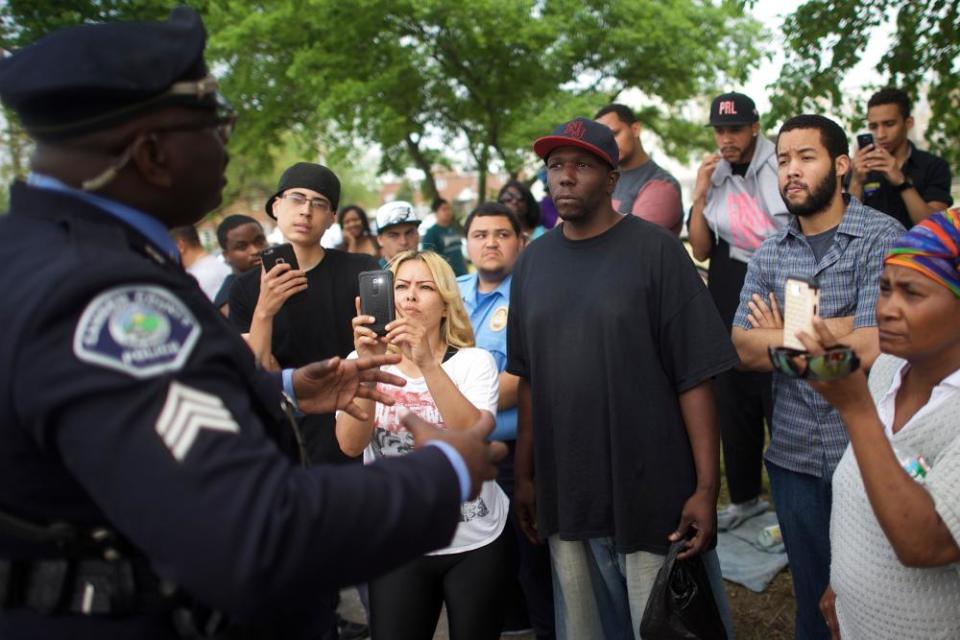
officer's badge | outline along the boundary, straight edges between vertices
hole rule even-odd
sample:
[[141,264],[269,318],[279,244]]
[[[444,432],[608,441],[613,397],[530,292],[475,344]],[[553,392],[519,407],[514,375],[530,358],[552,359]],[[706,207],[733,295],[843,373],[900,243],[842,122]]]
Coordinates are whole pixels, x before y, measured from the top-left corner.
[[507,326],[508,312],[508,306],[501,306],[494,311],[490,320],[489,325],[490,330],[497,332],[502,330]]
[[177,298],[167,290],[154,286],[140,285],[117,287],[104,292],[91,301],[81,317],[74,336],[74,353],[80,360],[114,369],[138,378],[145,378],[180,369],[189,356],[202,330],[192,312]]

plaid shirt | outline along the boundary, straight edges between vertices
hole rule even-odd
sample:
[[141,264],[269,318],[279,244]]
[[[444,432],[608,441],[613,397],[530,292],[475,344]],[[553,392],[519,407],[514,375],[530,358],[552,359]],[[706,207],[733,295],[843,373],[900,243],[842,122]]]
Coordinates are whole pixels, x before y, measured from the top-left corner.
[[[820,316],[826,318],[854,316],[854,328],[876,326],[875,305],[879,290],[878,284],[884,256],[904,231],[899,222],[887,215],[866,206],[851,196],[831,246],[818,263],[794,215],[786,227],[764,242],[750,261],[733,326],[749,330],[747,303],[755,292],[765,299],[771,290],[775,293],[780,309],[784,308],[783,296],[787,277],[793,275],[816,277],[820,285]],[[774,410],[770,444],[766,453],[767,461],[789,470],[818,477],[831,477],[848,443],[846,432],[837,411],[804,381],[773,373]]]

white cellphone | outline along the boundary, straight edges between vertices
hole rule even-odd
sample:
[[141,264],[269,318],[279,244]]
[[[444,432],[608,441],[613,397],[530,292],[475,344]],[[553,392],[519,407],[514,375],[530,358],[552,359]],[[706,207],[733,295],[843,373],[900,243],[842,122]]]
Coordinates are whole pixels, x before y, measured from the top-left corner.
[[785,347],[805,351],[805,346],[794,336],[797,332],[804,331],[810,335],[814,336],[813,318],[819,311],[820,289],[819,285],[815,279],[798,276],[789,276],[786,281],[784,296],[783,333],[783,343]]

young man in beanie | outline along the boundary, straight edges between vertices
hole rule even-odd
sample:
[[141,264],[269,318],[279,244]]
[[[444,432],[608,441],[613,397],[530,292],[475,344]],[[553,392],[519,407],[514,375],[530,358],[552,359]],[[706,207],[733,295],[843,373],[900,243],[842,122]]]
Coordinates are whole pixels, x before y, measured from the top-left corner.
[[[356,315],[355,299],[359,294],[358,276],[360,272],[378,269],[377,261],[371,256],[323,248],[319,240],[335,220],[340,196],[340,181],[330,169],[318,164],[299,162],[282,173],[276,192],[265,203],[266,214],[275,219],[284,238],[293,248],[299,268],[294,270],[289,264],[279,263],[269,271],[254,269],[238,277],[229,295],[230,319],[242,332],[249,333],[248,340],[261,366],[288,368],[318,359],[347,356],[354,349],[351,319]],[[344,455],[335,438],[335,414],[302,416],[298,419],[311,464],[341,464],[360,461]],[[366,627],[339,620],[343,636],[366,637]],[[338,600],[335,596],[322,604],[335,610]]]
[[736,365],[737,357],[721,319],[683,245],[670,232],[637,217],[616,212],[610,199],[618,181],[616,142],[608,126],[579,117],[533,143],[535,152],[545,161],[550,192],[563,223],[524,250],[514,267],[507,329],[508,372],[519,377],[514,503],[519,523],[531,540],[548,540],[556,584],[554,595],[558,621],[567,638],[636,638],[648,596],[671,543],[686,539],[684,557],[702,554],[714,584],[714,595],[722,611],[728,612],[715,550],[715,513],[719,481],[719,435],[714,423],[711,377]]
[[642,127],[633,110],[622,104],[612,103],[599,110],[593,119],[610,128],[617,143],[620,178],[612,195],[613,207],[621,213],[634,215],[664,227],[679,236],[683,221],[683,210],[680,186],[675,177],[657,164],[644,149],[640,136]]
[[[359,295],[358,276],[360,272],[379,268],[372,256],[322,248],[319,240],[334,221],[340,197],[340,182],[336,175],[323,165],[301,162],[290,167],[282,174],[277,190],[265,203],[266,213],[276,220],[283,237],[293,248],[299,268],[294,269],[287,263],[276,264],[268,273],[262,269],[252,270],[238,277],[231,291],[230,302],[230,319],[243,333],[249,333],[249,341],[259,362],[268,369],[273,358],[283,368],[298,366],[302,363],[335,356],[346,357],[353,349],[352,318],[356,315],[355,298]],[[304,417],[303,429],[308,451],[314,463],[339,463],[348,461],[337,444],[334,433],[334,415]]]
[[[759,116],[753,100],[744,94],[732,92],[717,96],[711,104],[709,124],[712,128],[718,151],[704,159],[698,171],[688,229],[693,254],[699,261],[710,259],[708,288],[727,328],[731,329],[750,258],[764,240],[786,224],[789,215],[779,190],[775,146],[760,133]],[[735,528],[745,520],[766,511],[770,504],[760,499],[765,426],[773,420],[770,373],[731,371],[715,376],[714,385],[718,425],[720,429],[731,504],[718,514],[718,529],[725,530]]]
[[233,116],[217,97],[217,84],[204,63],[205,30],[198,13],[180,6],[164,21],[87,24],[54,32],[0,60],[0,101],[15,113],[36,145],[27,179],[11,185],[9,213],[0,217],[0,286],[7,299],[0,314],[0,638],[167,640],[207,637],[318,639],[330,625],[330,615],[317,607],[317,593],[365,580],[448,543],[460,517],[460,504],[495,475],[493,446],[483,441],[494,425],[488,414],[486,428],[432,430],[410,416],[403,421],[419,440],[436,442],[387,465],[376,463],[367,468],[302,467],[280,382],[303,413],[343,410],[362,418],[354,397],[393,402],[373,384],[404,382],[374,368],[399,361],[399,355],[319,362],[274,376],[257,369],[249,349],[183,269],[167,229],[194,224],[220,204]]

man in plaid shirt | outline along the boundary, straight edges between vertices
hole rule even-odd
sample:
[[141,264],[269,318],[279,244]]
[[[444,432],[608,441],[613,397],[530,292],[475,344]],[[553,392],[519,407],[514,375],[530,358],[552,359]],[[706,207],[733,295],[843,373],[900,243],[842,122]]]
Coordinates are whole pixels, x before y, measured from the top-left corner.
[[[802,115],[789,119],[781,128],[776,142],[780,192],[792,216],[789,225],[764,242],[751,260],[731,333],[744,370],[771,371],[767,348],[783,346],[782,310],[785,281],[790,276],[815,277],[820,285],[820,313],[834,334],[856,351],[864,367],[869,367],[880,352],[874,311],[883,256],[904,230],[898,222],[842,192],[841,183],[850,166],[847,138],[840,125],[819,115]],[[797,603],[796,638],[830,638],[817,604],[828,584],[830,563],[829,530],[832,474],[848,442],[839,413],[805,382],[773,372],[774,407],[771,442],[765,456],[773,496],[790,562]]]

